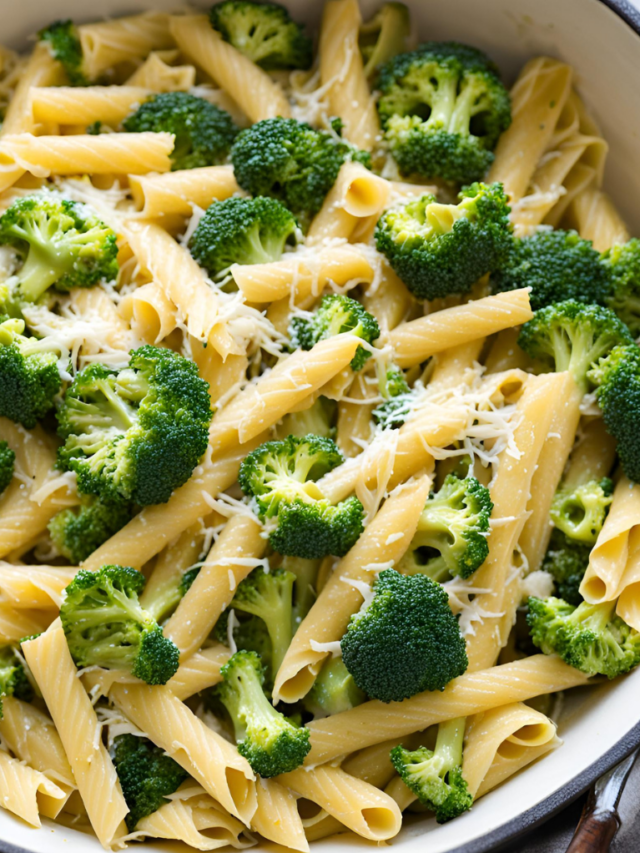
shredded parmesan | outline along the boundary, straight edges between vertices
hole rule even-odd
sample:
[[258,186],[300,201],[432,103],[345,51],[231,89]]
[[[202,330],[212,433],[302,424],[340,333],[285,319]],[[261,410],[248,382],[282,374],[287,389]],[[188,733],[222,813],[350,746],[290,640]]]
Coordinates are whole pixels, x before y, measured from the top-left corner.
[[340,641],[334,641],[323,643],[311,639],[310,642],[311,649],[316,652],[323,653],[328,653],[332,655],[332,657],[341,657],[342,653]]

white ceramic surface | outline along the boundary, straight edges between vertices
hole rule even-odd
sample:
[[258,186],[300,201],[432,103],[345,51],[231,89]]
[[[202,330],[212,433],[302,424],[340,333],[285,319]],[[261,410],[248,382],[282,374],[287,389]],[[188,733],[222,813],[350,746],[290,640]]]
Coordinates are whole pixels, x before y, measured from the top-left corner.
[[[618,13],[634,14],[624,0],[610,0],[618,12],[597,0],[407,0],[420,39],[457,39],[483,48],[497,61],[509,83],[527,59],[542,52],[563,59],[575,67],[579,89],[603,129],[611,148],[606,171],[606,185],[636,236],[640,231],[640,124],[640,37]],[[534,824],[561,807],[640,742],[640,670],[613,684],[575,691],[568,695],[560,730],[565,745],[478,802],[469,814],[439,828],[432,819],[413,819],[392,843],[404,853],[464,853],[481,853],[507,837],[530,830]],[[176,0],[103,0],[98,4],[81,0],[0,0],[1,43],[21,47],[38,28],[55,18],[73,17],[77,22],[153,8],[175,9]],[[46,821],[40,831],[31,829],[0,809],[0,850],[42,853],[97,853],[101,848],[95,839]],[[312,31],[316,31],[323,0],[284,0],[297,17],[308,19]],[[348,846],[369,846],[361,840],[340,838],[314,844],[312,849],[345,853]],[[179,844],[145,844],[145,851],[187,850]],[[377,8],[379,0],[361,0],[365,14]]]

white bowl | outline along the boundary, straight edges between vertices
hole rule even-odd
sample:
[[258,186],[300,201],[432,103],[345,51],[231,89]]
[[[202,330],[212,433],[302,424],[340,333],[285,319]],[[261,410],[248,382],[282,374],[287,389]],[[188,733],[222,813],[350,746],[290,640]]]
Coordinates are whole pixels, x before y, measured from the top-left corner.
[[[508,83],[531,56],[546,54],[565,60],[575,68],[579,90],[600,125],[610,146],[605,184],[634,234],[640,231],[640,125],[640,11],[624,0],[412,0],[406,0],[420,39],[456,39],[485,49],[501,68]],[[406,853],[417,853],[428,845],[428,853],[482,853],[535,827],[584,791],[597,777],[623,759],[640,743],[640,670],[616,682],[569,692],[559,732],[565,744],[479,801],[472,810],[451,823],[438,827],[433,819],[411,819],[392,844]],[[79,0],[24,0],[16,6],[11,0],[0,0],[3,24],[2,43],[23,49],[29,37],[52,19],[70,17],[79,22],[151,9],[175,10],[176,0],[103,0],[98,6]],[[0,851],[7,853],[97,853],[102,849],[95,839],[45,820],[41,830],[33,830],[0,809]],[[311,31],[316,33],[323,0],[282,0],[299,19],[308,19]],[[365,842],[343,836],[315,843],[313,849],[344,853],[348,847]],[[188,850],[183,845],[145,843],[145,851]],[[381,0],[360,0],[365,17],[380,5]]]

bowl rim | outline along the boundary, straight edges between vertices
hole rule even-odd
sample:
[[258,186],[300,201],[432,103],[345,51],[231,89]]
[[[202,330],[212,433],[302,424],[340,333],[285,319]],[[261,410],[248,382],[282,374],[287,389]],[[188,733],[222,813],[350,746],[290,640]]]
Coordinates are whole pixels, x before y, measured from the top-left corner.
[[[640,721],[622,737],[615,745],[569,782],[534,806],[495,829],[470,842],[450,849],[447,853],[485,853],[496,851],[526,833],[537,828],[564,809],[589,789],[598,778],[621,762],[640,746]],[[598,0],[616,14],[640,37],[640,8],[625,0]],[[32,853],[26,848],[17,846],[0,838],[0,853]]]

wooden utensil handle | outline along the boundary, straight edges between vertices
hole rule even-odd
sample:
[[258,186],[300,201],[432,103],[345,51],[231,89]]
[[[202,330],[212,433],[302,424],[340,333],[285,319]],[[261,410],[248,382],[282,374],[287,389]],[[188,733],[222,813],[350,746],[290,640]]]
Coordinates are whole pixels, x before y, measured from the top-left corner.
[[609,849],[611,843],[619,828],[620,823],[617,813],[610,811],[598,813],[594,811],[592,802],[587,802],[577,829],[566,853],[606,853]]

